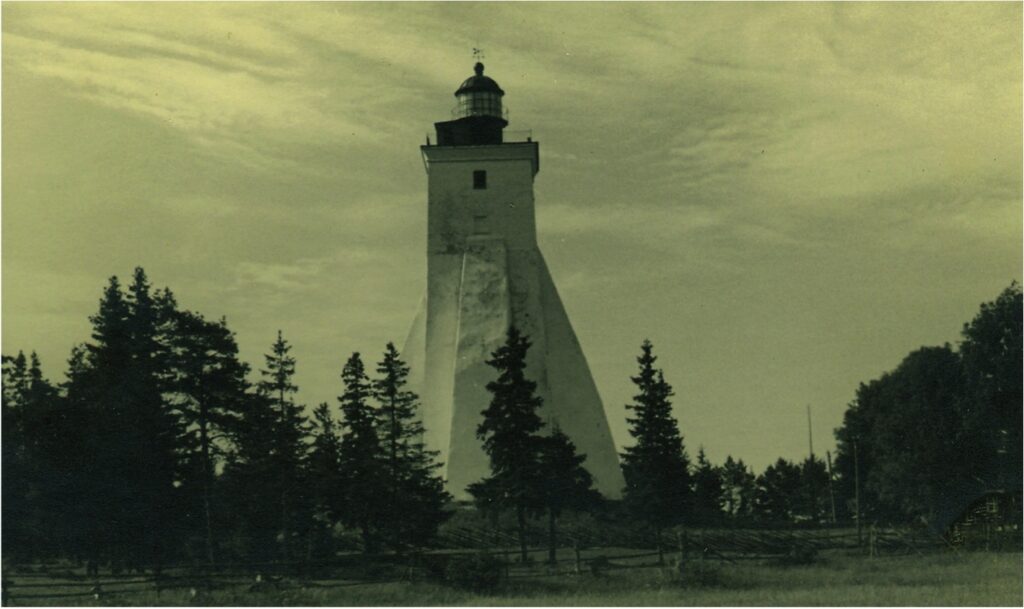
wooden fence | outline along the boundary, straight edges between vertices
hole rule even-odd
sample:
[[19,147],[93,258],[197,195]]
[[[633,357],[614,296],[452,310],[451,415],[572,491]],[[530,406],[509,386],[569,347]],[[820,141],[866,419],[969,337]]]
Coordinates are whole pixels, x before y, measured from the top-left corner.
[[629,569],[655,568],[697,560],[725,561],[780,559],[798,552],[862,549],[867,554],[923,552],[943,547],[943,541],[918,531],[868,528],[859,544],[855,529],[734,530],[673,530],[660,537],[622,539],[622,543],[597,546],[584,544],[581,539],[563,535],[554,564],[547,562],[548,548],[535,545],[528,549],[529,561],[519,562],[518,538],[500,531],[465,528],[447,531],[438,548],[427,552],[366,556],[358,552],[349,552],[326,559],[285,562],[180,565],[161,569],[159,573],[91,576],[80,566],[58,564],[11,567],[3,575],[3,604],[35,604],[39,601],[66,599],[70,602],[116,598],[136,594],[186,590],[194,597],[211,590],[250,592],[289,587],[324,589],[404,581],[421,581],[437,575],[437,564],[484,552],[501,558],[506,579],[555,577]]

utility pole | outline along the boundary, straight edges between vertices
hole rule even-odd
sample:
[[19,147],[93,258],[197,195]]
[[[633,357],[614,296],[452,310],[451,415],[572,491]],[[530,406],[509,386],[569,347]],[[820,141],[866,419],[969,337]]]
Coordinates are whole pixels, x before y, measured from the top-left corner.
[[836,514],[836,507],[833,486],[833,472],[830,451],[826,451],[828,471],[828,477],[831,512],[832,517],[831,520],[832,524],[835,524],[837,519]]
[[814,456],[813,447],[813,437],[811,423],[811,409],[809,403],[806,408],[807,410],[808,433],[809,447],[809,454],[812,461]]

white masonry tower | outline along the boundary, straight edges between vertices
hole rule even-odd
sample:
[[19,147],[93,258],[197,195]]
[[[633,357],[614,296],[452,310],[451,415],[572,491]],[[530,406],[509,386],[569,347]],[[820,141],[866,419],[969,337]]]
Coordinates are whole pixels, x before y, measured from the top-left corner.
[[503,131],[507,122],[502,103],[503,91],[493,79],[483,75],[484,65],[476,63],[474,74],[458,88],[453,120],[435,123],[437,144],[421,146],[428,182],[427,290],[403,353],[411,368],[411,384],[421,397],[427,447],[439,451],[449,492],[457,499],[470,499],[465,487],[490,474],[489,463],[475,432],[492,395],[484,387],[496,377],[496,371],[484,363],[505,340],[507,328],[514,323],[532,342],[527,361],[527,377],[535,381],[544,405],[540,413],[548,429],[557,424],[574,442],[601,493],[610,498],[619,498],[624,482],[602,403],[585,358],[536,242],[533,181],[539,169],[539,143],[531,141],[504,142]]

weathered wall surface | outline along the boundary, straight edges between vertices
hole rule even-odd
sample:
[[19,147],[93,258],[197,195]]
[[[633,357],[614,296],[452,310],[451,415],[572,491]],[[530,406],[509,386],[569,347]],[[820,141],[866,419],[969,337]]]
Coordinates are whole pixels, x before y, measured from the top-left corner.
[[[504,341],[509,323],[515,323],[533,343],[527,358],[527,372],[545,403],[540,413],[548,429],[557,424],[587,457],[586,466],[595,478],[597,488],[608,497],[619,497],[624,484],[606,416],[581,348],[535,241],[533,178],[538,166],[536,143],[487,146],[423,147],[429,175],[428,210],[428,292],[405,345],[405,357],[414,371],[409,378],[414,390],[420,394],[428,447],[440,451],[449,490],[457,499],[470,499],[465,487],[489,474],[489,464],[475,433],[490,398],[485,385],[496,377],[495,371],[484,363]],[[487,189],[473,189],[473,171],[487,171]]]

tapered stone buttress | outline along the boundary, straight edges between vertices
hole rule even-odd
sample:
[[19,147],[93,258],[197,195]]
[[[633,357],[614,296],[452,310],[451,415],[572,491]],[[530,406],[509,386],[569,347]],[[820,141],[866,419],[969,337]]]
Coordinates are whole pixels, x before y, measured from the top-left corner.
[[489,462],[475,433],[492,396],[485,388],[498,374],[484,362],[504,343],[509,325],[515,324],[530,340],[526,373],[545,402],[539,414],[549,430],[556,424],[573,440],[600,492],[610,498],[619,498],[624,485],[618,458],[601,401],[582,350],[536,242],[533,181],[539,167],[538,142],[503,142],[502,90],[483,73],[483,64],[476,64],[476,75],[466,80],[457,92],[456,120],[436,123],[437,144],[420,147],[428,177],[428,287],[402,354],[411,367],[410,384],[421,397],[427,447],[439,451],[447,487],[456,499],[470,499],[466,486],[490,474]]

